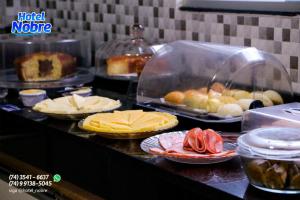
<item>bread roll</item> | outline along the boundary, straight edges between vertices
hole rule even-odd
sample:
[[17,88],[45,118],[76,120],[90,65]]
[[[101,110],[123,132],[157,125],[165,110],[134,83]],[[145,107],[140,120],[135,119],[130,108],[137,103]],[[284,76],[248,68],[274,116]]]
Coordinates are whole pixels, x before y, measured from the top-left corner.
[[268,90],[263,93],[263,94],[269,98],[273,103],[273,104],[277,105],[279,104],[283,104],[284,102],[280,94],[277,92],[273,90]]
[[199,93],[203,94],[207,94],[208,92],[208,91],[207,87],[201,87],[203,88],[199,88],[198,91]]
[[251,94],[247,91],[243,90],[233,90],[232,93],[232,97],[238,100],[241,99],[247,99],[251,98]]
[[208,93],[208,96],[211,98],[220,98],[218,97],[222,96],[222,94],[211,89],[210,89]]
[[207,101],[208,101],[208,97],[209,96],[198,93],[190,93],[186,95],[185,96],[185,97],[183,101],[184,104],[192,108],[206,109]]
[[212,84],[211,89],[217,92],[222,93],[224,91],[225,87],[222,83],[216,82]]
[[223,105],[223,104],[219,99],[215,98],[212,98],[208,99],[206,108],[207,112],[217,113],[216,112],[218,111],[219,107]]
[[273,106],[273,102],[270,100],[268,96],[264,95],[264,93],[262,92],[252,92],[251,94],[251,98],[253,98],[253,99],[262,101],[262,102],[265,107],[272,106]]
[[255,99],[239,99],[237,102],[237,104],[241,106],[241,107],[244,111],[249,109],[249,108],[251,104],[254,100]]
[[241,116],[243,113],[243,111],[241,107],[237,104],[225,104],[221,106],[218,109],[217,113],[220,115],[225,117],[226,116],[234,116],[232,117]]
[[183,92],[177,91],[173,91],[169,93],[164,97],[165,101],[169,102],[170,103],[178,104],[182,104],[183,100],[185,96]]
[[184,91],[185,96],[186,95],[193,94],[198,94],[199,92],[197,90],[193,89],[191,89]]
[[234,98],[229,96],[223,96],[219,97],[219,99],[222,103],[227,104],[231,103],[235,103],[238,101]]
[[224,89],[222,93],[223,96],[232,96],[233,92],[233,90],[228,89]]

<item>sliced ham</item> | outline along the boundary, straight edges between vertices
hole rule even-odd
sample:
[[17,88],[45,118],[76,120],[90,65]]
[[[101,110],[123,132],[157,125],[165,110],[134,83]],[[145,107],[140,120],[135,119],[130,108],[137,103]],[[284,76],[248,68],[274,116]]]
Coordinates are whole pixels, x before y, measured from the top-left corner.
[[159,142],[162,147],[165,151],[170,153],[174,152],[183,153],[188,153],[190,152],[183,149],[183,144],[185,137],[185,135],[173,134],[164,134],[159,137]]
[[220,152],[222,153],[212,154],[202,154],[190,152],[185,153],[175,152],[170,152],[163,150],[159,148],[150,148],[150,153],[157,155],[165,156],[169,157],[180,158],[192,159],[203,158],[215,158],[230,157],[236,155],[236,154],[235,150],[231,150]]
[[160,134],[159,141],[160,145],[166,150],[172,148],[173,144],[174,145],[180,144],[182,146],[183,143],[185,138],[185,135],[181,134],[183,135],[175,134],[162,134],[161,136]]
[[159,143],[163,149],[155,148],[151,148],[150,151],[153,154],[166,156],[170,157],[181,158],[208,158],[225,157],[232,156],[236,154],[234,150],[223,151],[223,140],[221,136],[217,133],[211,129],[207,129],[203,131],[199,128],[195,128],[188,131],[185,135],[177,134],[164,134],[159,137]]

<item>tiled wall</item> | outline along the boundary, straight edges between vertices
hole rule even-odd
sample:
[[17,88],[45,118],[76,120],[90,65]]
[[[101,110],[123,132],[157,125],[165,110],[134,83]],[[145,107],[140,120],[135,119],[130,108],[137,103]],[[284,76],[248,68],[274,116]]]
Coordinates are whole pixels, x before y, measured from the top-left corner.
[[[116,38],[121,38],[129,36],[129,27],[134,23],[139,23],[145,26],[145,37],[152,42],[167,42],[182,39],[195,40],[228,44],[242,46],[253,46],[273,54],[284,64],[292,79],[294,90],[300,93],[300,31],[299,26],[300,16],[283,16],[267,15],[245,14],[213,13],[187,12],[178,10],[181,0],[45,0],[41,1],[37,0],[7,0],[13,8],[15,2],[23,1],[23,5],[28,5],[24,8],[31,10],[37,8],[47,11],[47,15],[51,20],[57,30],[62,31],[67,31],[86,32],[92,36],[94,48],[102,42]],[[17,2],[17,7],[21,4]]]

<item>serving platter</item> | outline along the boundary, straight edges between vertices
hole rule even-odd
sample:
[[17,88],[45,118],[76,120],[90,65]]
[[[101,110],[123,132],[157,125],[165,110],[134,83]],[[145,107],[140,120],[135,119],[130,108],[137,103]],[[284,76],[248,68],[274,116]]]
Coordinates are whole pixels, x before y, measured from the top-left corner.
[[34,110],[35,112],[46,115],[49,117],[61,120],[70,120],[77,121],[87,117],[93,114],[100,113],[110,112],[115,110],[121,107],[122,105],[121,103],[120,106],[117,107],[112,109],[94,112],[77,113],[71,114],[60,114],[56,113],[42,112]]
[[[223,156],[218,157],[202,158],[179,158],[175,156],[161,156],[169,160],[180,163],[191,164],[211,164],[223,162],[227,161],[235,157],[236,155],[235,153],[234,155],[225,157]],[[146,152],[151,154],[150,148],[157,148],[163,150],[164,150],[162,146],[161,146],[159,142],[159,138],[160,136],[165,134],[172,135],[176,135],[176,134],[180,135],[184,135],[188,132],[186,131],[178,131],[174,132],[169,132],[158,135],[153,136],[146,139],[142,141],[141,145],[140,145],[142,150]],[[236,149],[236,144],[230,142],[224,141],[224,151],[228,150],[232,150]]]
[[156,135],[164,131],[174,128],[177,124],[175,126],[167,128],[168,129],[163,129],[156,131],[145,132],[129,133],[116,133],[98,132],[86,130],[83,126],[84,119],[83,119],[78,122],[78,127],[81,129],[90,133],[94,133],[102,137],[103,137],[111,139],[138,139],[150,137],[154,135]]
[[80,85],[91,82],[94,80],[94,74],[93,74],[85,67],[78,67],[75,74],[63,78],[59,80],[47,81],[37,81],[33,82],[25,81],[20,81],[17,75],[17,73],[15,69],[4,69],[0,70],[0,87],[6,88],[19,89],[44,88],[43,89],[57,88],[61,88],[75,86]]

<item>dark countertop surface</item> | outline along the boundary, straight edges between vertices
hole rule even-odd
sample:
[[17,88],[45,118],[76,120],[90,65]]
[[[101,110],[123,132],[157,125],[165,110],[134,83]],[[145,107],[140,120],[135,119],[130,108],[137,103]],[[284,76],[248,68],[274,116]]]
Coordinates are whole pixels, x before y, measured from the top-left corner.
[[[103,138],[94,134],[88,133],[77,128],[77,122],[51,119],[41,114],[36,113],[24,107],[21,111],[7,112],[0,109],[0,152],[7,154],[41,169],[53,174],[57,173],[61,174],[62,178],[92,193],[108,199],[216,199],[245,199],[249,200],[278,199],[300,199],[300,195],[279,195],[261,191],[249,185],[248,180],[243,171],[238,157],[223,163],[207,165],[191,165],[175,163],[143,152],[139,147],[141,140],[116,140]],[[122,109],[128,109],[135,108],[134,102],[125,95],[107,91],[97,90],[97,94],[121,100],[123,104]],[[197,122],[188,124],[180,121],[180,125],[175,130],[192,128]],[[20,105],[17,99],[12,98],[3,102]]]

